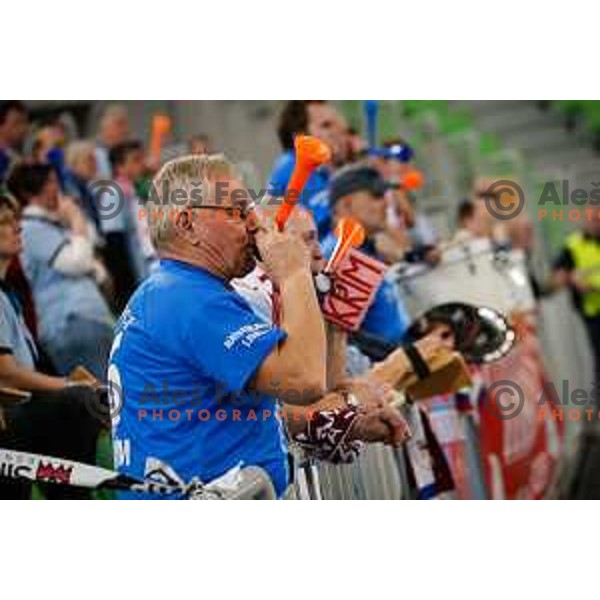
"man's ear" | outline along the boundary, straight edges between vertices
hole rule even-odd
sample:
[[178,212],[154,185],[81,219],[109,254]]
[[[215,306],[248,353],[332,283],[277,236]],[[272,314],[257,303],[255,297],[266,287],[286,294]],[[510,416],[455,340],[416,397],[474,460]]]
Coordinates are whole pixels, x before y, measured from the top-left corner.
[[181,210],[178,214],[174,222],[174,228],[178,237],[180,237],[189,243],[195,246],[198,245],[199,241],[196,229],[194,225],[192,210]]
[[350,196],[346,196],[339,199],[336,205],[336,212],[338,216],[342,217],[347,216],[351,213],[352,197]]

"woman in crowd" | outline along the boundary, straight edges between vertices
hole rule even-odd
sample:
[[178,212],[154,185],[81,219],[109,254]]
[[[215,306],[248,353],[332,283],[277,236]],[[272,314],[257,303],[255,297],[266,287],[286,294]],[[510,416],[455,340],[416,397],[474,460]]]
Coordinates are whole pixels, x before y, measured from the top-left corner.
[[8,188],[24,207],[22,220],[24,244],[21,260],[32,289],[37,312],[40,341],[60,374],[65,375],[81,363],[98,378],[103,379],[112,339],[112,315],[97,285],[106,278],[106,272],[94,255],[93,241],[88,222],[83,213],[71,198],[61,196],[58,178],[53,167],[46,165],[20,165],[10,174]]
[[[8,197],[0,196],[0,447],[44,454],[90,463],[94,463],[96,442],[101,423],[87,412],[86,404],[93,400],[93,391],[90,387],[72,384],[66,378],[46,375],[39,370],[39,353],[33,338],[24,321],[22,306],[18,294],[5,279],[9,266],[18,256],[22,249],[19,220],[16,206]],[[7,481],[0,478],[0,498],[29,498],[31,485],[28,481]],[[47,498],[87,498],[90,494],[72,487],[51,485],[43,487]],[[6,388],[30,392],[32,396],[30,401],[23,403],[16,402],[5,392]]]

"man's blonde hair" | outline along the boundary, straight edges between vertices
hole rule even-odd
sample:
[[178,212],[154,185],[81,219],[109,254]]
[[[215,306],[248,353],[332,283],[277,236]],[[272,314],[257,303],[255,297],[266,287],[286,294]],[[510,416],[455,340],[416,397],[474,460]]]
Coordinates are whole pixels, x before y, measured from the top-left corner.
[[154,178],[147,207],[148,213],[150,236],[155,248],[159,249],[169,240],[172,233],[174,220],[173,216],[183,211],[191,203],[195,205],[210,205],[215,204],[215,181],[224,178],[239,178],[234,166],[222,153],[211,155],[188,155],[174,159],[165,164]]

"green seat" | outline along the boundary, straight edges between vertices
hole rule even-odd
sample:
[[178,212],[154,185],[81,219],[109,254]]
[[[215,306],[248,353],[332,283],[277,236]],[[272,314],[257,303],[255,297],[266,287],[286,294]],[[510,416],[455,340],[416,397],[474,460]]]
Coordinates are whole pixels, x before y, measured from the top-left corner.
[[345,100],[341,102],[341,111],[351,127],[360,132],[362,128],[362,121],[363,117],[362,112],[362,101],[354,100]]
[[571,118],[576,117],[583,112],[584,108],[585,101],[577,100],[559,100],[554,102],[559,106],[566,116]]
[[443,112],[439,112],[438,115],[440,119],[440,125],[442,132],[448,135],[451,135],[465,132],[473,128],[473,125],[471,117],[467,111],[461,110],[448,110]]
[[437,113],[443,110],[447,109],[447,101],[429,100],[404,100],[402,103],[403,112],[406,117],[413,118],[427,111],[433,111]]
[[479,149],[482,155],[490,157],[498,152],[502,149],[502,144],[496,136],[492,134],[485,133],[480,135],[480,140]]
[[583,112],[586,125],[593,133],[600,133],[600,101],[583,101]]

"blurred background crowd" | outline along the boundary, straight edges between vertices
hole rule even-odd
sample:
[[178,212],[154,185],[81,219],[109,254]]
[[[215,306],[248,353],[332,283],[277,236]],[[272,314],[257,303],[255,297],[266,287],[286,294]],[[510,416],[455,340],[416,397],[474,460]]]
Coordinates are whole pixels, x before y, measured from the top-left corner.
[[[512,102],[380,101],[377,132],[368,132],[362,101],[136,102],[40,102],[0,101],[0,307],[4,307],[0,345],[0,385],[64,399],[54,406],[43,405],[43,413],[16,418],[25,429],[17,438],[35,437],[26,424],[53,413],[60,435],[26,447],[51,454],[65,451],[60,439],[73,437],[68,423],[86,429],[86,443],[74,442],[73,458],[110,463],[110,447],[97,448],[98,427],[84,414],[75,414],[63,405],[72,383],[67,378],[79,364],[103,381],[113,336],[112,328],[136,286],[146,277],[156,259],[144,223],[134,216],[146,200],[153,176],[164,162],[179,155],[223,152],[236,161],[249,187],[282,196],[294,166],[293,139],[299,132],[316,136],[332,148],[332,163],[315,171],[300,200],[312,212],[324,252],[331,250],[335,221],[350,215],[363,224],[368,238],[363,250],[392,267],[437,269],[450,245],[486,237],[497,248],[522,250],[527,259],[527,274],[534,294],[538,336],[542,339],[545,371],[553,381],[570,380],[572,387],[588,387],[599,371],[591,348],[600,348],[600,308],[584,309],[586,295],[595,292],[570,275],[579,269],[575,250],[569,253],[568,235],[580,228],[596,243],[599,224],[538,218],[538,199],[545,183],[569,180],[573,188],[593,186],[599,143],[598,102]],[[387,282],[362,324],[363,332],[384,347],[398,346],[415,314],[392,282]],[[495,180],[512,180],[525,191],[525,209],[512,220],[496,219],[486,207],[485,197]],[[117,182],[125,197],[125,210],[107,219],[103,197],[107,181]],[[152,134],[160,117],[169,123],[158,146]],[[565,424],[567,445],[578,436],[581,422]],[[5,494],[30,495],[30,489],[7,484]],[[350,167],[362,167],[345,181],[338,176]],[[49,489],[47,496],[75,493]],[[558,292],[569,287],[576,301]],[[9,427],[0,435],[12,440]],[[477,285],[476,279],[461,285]]]

